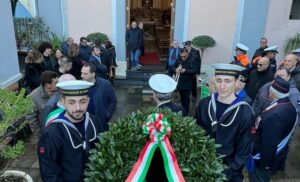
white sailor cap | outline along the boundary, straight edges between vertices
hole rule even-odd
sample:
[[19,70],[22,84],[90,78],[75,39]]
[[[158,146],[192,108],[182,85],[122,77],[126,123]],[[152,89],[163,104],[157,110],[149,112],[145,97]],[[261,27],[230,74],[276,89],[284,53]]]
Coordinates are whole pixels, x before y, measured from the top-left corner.
[[176,89],[176,85],[177,85],[174,79],[173,79],[167,75],[163,74],[156,74],[152,76],[151,76],[149,80],[149,84],[152,89],[156,92],[161,93],[170,93],[174,91]]
[[265,47],[264,52],[274,52],[278,53],[277,48],[279,47],[277,46],[272,46],[267,48],[266,49]]
[[296,49],[292,51],[290,52],[294,54],[300,53],[300,48]]
[[246,52],[250,49],[248,47],[241,43],[237,43],[236,48],[236,50],[239,49]]
[[95,85],[93,83],[81,80],[71,80],[69,81],[64,81],[59,83],[58,82],[56,86],[60,88],[62,90],[62,94],[66,96],[79,96],[86,95],[88,94],[88,90],[91,86]]
[[217,64],[213,64],[211,65],[214,69],[215,67],[215,75],[227,75],[231,76],[238,77],[245,68],[234,64],[218,63]]

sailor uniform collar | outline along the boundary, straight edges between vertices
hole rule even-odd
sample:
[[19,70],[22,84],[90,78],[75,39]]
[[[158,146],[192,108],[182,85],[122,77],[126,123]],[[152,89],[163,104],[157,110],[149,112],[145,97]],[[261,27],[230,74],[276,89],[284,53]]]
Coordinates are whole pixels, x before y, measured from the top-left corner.
[[[218,95],[218,93],[212,93],[210,101],[209,100],[208,111],[209,119],[211,120],[211,124],[213,132],[216,132],[218,124],[219,125],[225,127],[227,127],[231,125],[234,121],[236,117],[241,105],[246,105],[250,107],[254,115],[254,112],[251,107],[247,102],[240,100],[237,96],[237,99],[227,108],[219,119],[219,121],[217,121],[216,114],[216,99]],[[222,122],[223,119],[226,114],[235,110],[233,117],[229,117],[232,119],[229,122],[223,123]]]
[[97,134],[95,126],[90,117],[88,112],[86,112],[84,121],[85,131],[87,131],[88,127],[92,127],[92,129],[93,133],[87,132],[85,132],[85,136],[82,136],[78,130],[75,126],[75,125],[70,122],[63,119],[58,118],[54,120],[50,123],[48,124],[50,125],[53,123],[61,123],[64,127],[68,134],[70,142],[71,142],[73,148],[76,149],[83,147],[84,151],[86,148],[88,143],[95,140],[97,138]]
[[167,101],[160,102],[157,106],[157,108],[159,108],[164,105],[171,102],[171,100],[167,100]]

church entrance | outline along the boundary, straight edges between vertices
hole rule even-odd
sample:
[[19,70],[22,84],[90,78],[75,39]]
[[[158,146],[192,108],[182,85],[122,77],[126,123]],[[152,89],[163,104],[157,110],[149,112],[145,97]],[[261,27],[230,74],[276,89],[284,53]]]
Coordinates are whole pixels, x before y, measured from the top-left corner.
[[[165,71],[165,67],[168,55],[168,51],[171,41],[173,41],[173,35],[175,4],[175,0],[127,0],[127,28],[130,28],[132,20],[133,21],[137,22],[138,26],[141,22],[143,24],[144,40],[144,45],[141,49],[140,64],[142,65],[140,70]],[[127,60],[128,68],[130,68],[130,63],[129,52],[127,55],[128,59]]]

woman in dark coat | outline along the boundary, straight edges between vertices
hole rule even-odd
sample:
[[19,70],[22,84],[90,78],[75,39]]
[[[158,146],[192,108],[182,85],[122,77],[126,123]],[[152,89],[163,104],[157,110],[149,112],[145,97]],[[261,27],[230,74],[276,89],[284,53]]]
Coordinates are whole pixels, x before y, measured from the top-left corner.
[[79,48],[78,44],[74,44],[76,43],[73,44],[69,47],[68,54],[69,59],[72,60],[72,67],[74,71],[73,76],[75,76],[76,79],[81,79],[81,69],[83,65],[84,62],[83,61],[79,55]]
[[40,77],[43,71],[43,69],[41,64],[43,57],[41,53],[32,50],[28,53],[26,58],[25,59],[25,74],[24,78],[26,83],[26,85],[30,90],[31,91],[40,86]]
[[116,62],[116,55],[115,48],[112,44],[111,41],[106,41],[105,43],[105,47],[109,52],[111,60],[109,72],[109,78],[112,83],[113,81],[114,80],[116,75],[115,74],[117,65]]

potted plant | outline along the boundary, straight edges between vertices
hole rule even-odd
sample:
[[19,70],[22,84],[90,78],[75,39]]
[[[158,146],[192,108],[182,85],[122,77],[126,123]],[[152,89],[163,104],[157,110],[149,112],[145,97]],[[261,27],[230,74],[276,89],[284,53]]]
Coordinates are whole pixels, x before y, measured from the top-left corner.
[[89,33],[91,34],[87,35],[87,39],[91,42],[95,42],[95,40],[100,40],[101,43],[103,43],[108,40],[109,40],[107,35],[99,32],[94,32],[96,33]]
[[37,49],[38,46],[40,42],[44,41],[49,39],[49,27],[46,26],[41,17],[37,17],[33,18],[15,18],[13,19],[15,32],[16,44],[18,52],[18,56],[20,68],[20,70],[22,73],[25,66],[25,58],[27,55],[28,51],[33,49]]
[[37,48],[39,43],[42,41],[50,39],[49,38],[49,27],[46,26],[41,17],[38,17],[34,18],[14,18],[14,27],[15,31],[16,43],[18,51],[28,51],[32,49]]
[[300,48],[300,32],[298,33],[297,33],[293,36],[286,40],[284,47],[285,53],[285,54],[289,54],[292,50]]
[[85,182],[110,181],[125,181],[137,160],[141,151],[148,140],[149,136],[142,133],[142,125],[150,113],[162,113],[171,125],[171,135],[169,138],[170,143],[176,156],[182,175],[186,181],[221,181],[225,180],[225,176],[223,172],[226,167],[222,162],[221,157],[217,155],[216,151],[217,145],[214,140],[205,135],[205,131],[201,127],[196,124],[194,119],[190,117],[184,117],[179,113],[173,113],[170,109],[147,108],[120,119],[116,122],[110,123],[110,131],[99,134],[99,141],[96,145],[96,149],[91,150],[89,160],[90,161],[85,172],[86,177]]
[[195,47],[200,49],[201,51],[201,59],[202,59],[205,49],[209,48],[210,47],[214,47],[216,43],[214,39],[211,37],[207,35],[202,35],[200,36],[196,36],[196,37],[192,39],[192,45],[196,46]]
[[25,136],[29,136],[27,132],[28,130],[27,122],[25,118],[25,115],[32,111],[32,103],[30,99],[25,97],[25,90],[21,90],[19,94],[5,89],[0,89],[0,105],[1,115],[0,120],[1,118],[0,125],[0,163],[1,173],[0,182],[4,178],[11,178],[9,177],[3,177],[9,175],[5,172],[10,160],[18,157],[19,156],[24,154],[24,143],[23,141]]
[[[62,43],[65,39],[64,37],[61,37],[56,34],[53,32],[51,32],[51,37],[49,39],[49,43],[53,46],[53,50],[56,50],[60,48]],[[56,52],[52,53],[55,54],[55,53]]]

